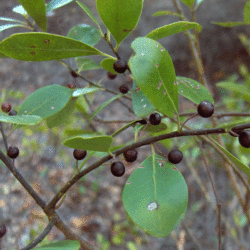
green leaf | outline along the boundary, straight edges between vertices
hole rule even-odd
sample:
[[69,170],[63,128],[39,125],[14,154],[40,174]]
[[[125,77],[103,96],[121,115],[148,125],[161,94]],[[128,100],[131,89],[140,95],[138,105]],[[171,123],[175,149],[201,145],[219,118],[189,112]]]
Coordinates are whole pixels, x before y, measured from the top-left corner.
[[70,240],[66,240],[64,241],[54,242],[50,244],[46,245],[36,248],[34,249],[39,250],[60,250],[58,249],[63,250],[78,250],[80,247],[80,243],[77,241]]
[[196,29],[201,32],[202,26],[197,23],[193,22],[181,21],[178,22],[177,22],[163,26],[154,30],[149,33],[146,37],[156,40],[158,40],[171,35],[178,33],[183,32],[190,29]]
[[241,25],[246,25],[246,23],[242,22],[212,22],[212,24],[221,25],[219,26],[226,27],[233,27]]
[[23,23],[19,20],[13,19],[12,18],[0,17],[0,21],[5,21],[14,22]]
[[195,2],[195,0],[181,0],[183,3],[190,7],[192,7]]
[[53,0],[47,4],[46,7],[46,12],[48,12],[52,10],[54,10],[68,4],[74,0]]
[[244,19],[245,23],[250,24],[250,1],[247,1],[244,7]]
[[6,25],[1,25],[0,28],[0,32],[2,32],[4,30],[15,27],[24,27],[24,25],[18,24],[4,24]]
[[19,115],[13,116],[1,115],[0,113],[0,121],[3,122],[15,124],[24,125],[34,125],[42,121],[42,118],[40,116],[34,115]]
[[215,86],[229,90],[230,92],[240,94],[242,99],[244,99],[246,101],[250,101],[250,96],[249,92],[250,92],[249,88],[244,85],[240,84],[237,84],[232,82],[222,81],[224,82],[220,82]]
[[137,84],[140,88],[144,94],[150,101],[154,106],[157,109],[162,113],[168,116],[173,117],[175,112],[178,113],[178,90],[177,85],[174,84],[176,78],[173,63],[170,56],[163,46],[159,43],[151,39],[147,38],[138,38],[133,41],[131,46],[136,53],[136,55],[130,59],[129,64],[130,69],[135,80]]
[[75,59],[77,64],[78,70],[78,72],[86,71],[89,70],[102,69],[102,67],[94,61],[88,58],[82,57],[78,57]]
[[85,12],[96,24],[99,28],[100,27],[98,22],[91,12],[87,6],[82,3],[78,1],[75,2],[85,11]]
[[158,16],[171,15],[180,17],[181,15],[175,12],[169,11],[157,11],[159,12],[155,12],[152,16]]
[[29,33],[23,33],[15,34],[3,40],[0,44],[0,51],[10,57],[14,59],[26,61],[45,61],[61,59],[81,56],[92,55],[101,55],[102,52],[88,45],[70,38],[52,34],[35,32],[31,32]]
[[49,85],[51,86],[46,86],[39,89],[34,92],[30,95],[28,97],[23,103],[20,107],[18,111],[18,115],[37,115],[41,117],[43,119],[45,119],[55,114],[64,108],[69,101],[71,96],[71,90],[65,87],[58,85]]
[[24,9],[22,5],[19,5],[15,7],[11,10],[14,12],[24,16],[28,14],[27,13],[25,9]]
[[100,64],[102,68],[106,70],[115,74],[117,74],[117,73],[113,68],[113,66],[114,62],[118,59],[105,58],[107,59],[102,60]]
[[137,85],[135,80],[133,83],[132,94],[132,103],[134,112],[137,117],[144,117],[150,115],[155,109],[155,108],[151,103],[149,100],[143,93]]
[[192,79],[184,77],[176,77],[175,85],[176,83],[178,86],[178,93],[191,101],[197,104],[198,104],[203,101],[206,100],[210,102],[214,103],[213,97],[212,97],[210,93],[203,85],[196,81]]
[[86,94],[95,92],[101,89],[96,87],[92,86],[94,87],[87,87],[79,89],[74,90],[72,94],[73,97],[78,97]]
[[102,20],[115,39],[117,43],[117,47],[135,28],[139,20],[142,10],[143,4],[143,0],[122,0],[124,1],[118,0],[96,0],[96,6],[99,14]]
[[166,162],[166,159],[158,155],[150,156],[142,163],[140,167],[137,167],[128,179],[125,185],[122,195],[122,201],[127,212],[134,222],[146,232],[158,238],[165,237],[171,233],[175,229],[186,210],[188,201],[188,189],[185,181],[181,173],[177,170],[173,164]]
[[46,12],[45,1],[43,0],[18,0],[23,7],[34,20],[43,31],[46,31],[47,29],[47,21]]
[[63,142],[64,145],[71,148],[75,148],[79,149],[96,151],[103,152],[108,152],[113,141],[113,137],[109,136],[101,136],[91,135],[87,134],[89,135],[80,135],[71,137]]
[[114,96],[102,104],[96,109],[91,118],[89,122],[90,123],[97,114],[110,104],[110,103],[119,98],[122,96],[123,96],[123,94],[119,94],[115,96]]
[[101,36],[100,31],[93,27],[89,25],[85,24],[81,24],[81,25],[74,26],[69,32],[67,36],[68,37],[82,42],[91,46],[97,45],[101,38]]
[[224,148],[219,144],[215,141],[213,141],[228,157],[236,166],[250,178],[250,168],[241,162],[233,155]]
[[0,58],[7,58],[9,57],[0,52]]
[[55,114],[47,118],[46,121],[48,127],[51,128],[58,126],[66,122],[68,122],[70,121],[70,117],[72,114],[75,107],[75,103],[77,99],[75,98],[73,99],[72,99],[67,103],[65,107]]

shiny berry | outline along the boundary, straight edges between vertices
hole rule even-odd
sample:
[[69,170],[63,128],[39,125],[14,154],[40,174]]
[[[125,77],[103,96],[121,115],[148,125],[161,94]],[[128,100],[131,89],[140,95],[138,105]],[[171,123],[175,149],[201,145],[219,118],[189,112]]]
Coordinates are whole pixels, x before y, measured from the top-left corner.
[[132,162],[136,161],[138,153],[135,149],[130,149],[128,150],[123,153],[124,157],[127,162]]
[[129,90],[128,86],[126,84],[122,84],[119,88],[119,91],[124,94],[126,94]]
[[14,146],[15,147],[10,146],[7,151],[7,155],[11,158],[14,159],[18,157],[19,153],[19,149],[18,148]]
[[151,124],[154,125],[159,125],[161,122],[161,118],[160,114],[156,113],[152,113],[149,118]]
[[13,110],[11,110],[8,115],[11,116],[16,116],[17,115],[17,111]]
[[127,64],[124,60],[120,59],[118,59],[113,65],[114,70],[118,73],[124,73],[127,69]]
[[141,120],[137,122],[140,123],[142,125],[146,125],[147,123],[148,122],[144,119]]
[[11,111],[11,109],[12,105],[9,103],[6,102],[2,104],[1,108],[3,112],[7,113]]
[[201,117],[206,118],[211,117],[213,115],[214,111],[214,106],[211,102],[207,101],[203,101],[198,105],[197,110],[198,113]]
[[240,132],[239,137],[238,137],[240,145],[246,148],[250,148],[250,130],[247,130]]
[[1,225],[0,226],[0,238],[1,238],[6,234],[7,230],[5,225],[3,224]]
[[118,75],[111,72],[107,72],[107,77],[111,80],[115,79],[117,76]]
[[183,158],[183,155],[181,151],[177,150],[171,150],[168,155],[168,159],[170,163],[175,164],[177,164],[181,162]]
[[111,165],[111,172],[114,176],[119,177],[123,176],[125,172],[125,167],[123,163],[119,161],[117,162],[113,162]]
[[71,73],[71,76],[75,78],[78,77],[78,74],[74,71],[73,70],[69,73]]
[[87,151],[85,150],[78,149],[74,149],[73,154],[74,158],[77,160],[82,160],[86,157],[87,153]]

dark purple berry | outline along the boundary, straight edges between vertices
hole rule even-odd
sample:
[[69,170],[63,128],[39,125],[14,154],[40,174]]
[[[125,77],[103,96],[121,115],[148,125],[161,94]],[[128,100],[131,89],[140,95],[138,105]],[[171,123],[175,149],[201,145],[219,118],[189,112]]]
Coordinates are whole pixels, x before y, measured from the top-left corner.
[[5,225],[3,224],[1,225],[0,226],[0,238],[1,238],[6,234],[7,230]]
[[111,165],[111,172],[114,176],[119,177],[123,176],[125,172],[125,168],[123,163],[119,161],[117,162],[113,162]]
[[130,149],[128,150],[123,153],[124,157],[127,162],[132,162],[136,161],[138,153],[135,149]]
[[129,90],[128,86],[126,84],[122,84],[119,88],[119,91],[124,94],[126,94]]
[[120,59],[118,59],[113,65],[114,70],[118,73],[124,73],[127,69],[127,64],[124,60]]
[[85,150],[78,149],[74,149],[73,154],[74,158],[77,160],[82,160],[86,157],[87,153],[87,151]]
[[78,74],[74,71],[73,70],[69,73],[71,73],[71,76],[75,78],[78,77]]
[[203,101],[198,105],[197,110],[198,113],[201,117],[206,118],[211,117],[213,115],[214,111],[214,106],[211,102],[207,101]]
[[8,115],[11,116],[16,116],[17,115],[17,111],[13,110],[11,110]]
[[7,154],[10,158],[14,159],[18,157],[19,153],[19,149],[18,148],[14,146],[15,147],[10,146],[8,149]]
[[143,125],[146,125],[147,123],[148,122],[144,119],[141,120],[137,122],[141,124]]
[[181,151],[177,150],[171,150],[168,155],[168,159],[170,163],[175,164],[177,164],[181,162],[183,158],[183,155]]
[[240,145],[246,148],[250,148],[250,130],[247,130],[240,132],[239,137],[238,137]]
[[12,107],[12,105],[10,103],[4,102],[1,107],[2,111],[6,113],[10,112]]
[[154,125],[159,125],[161,122],[161,118],[160,114],[156,113],[152,113],[149,118],[151,124]]
[[115,79],[117,76],[118,75],[111,72],[107,72],[107,77],[111,80]]

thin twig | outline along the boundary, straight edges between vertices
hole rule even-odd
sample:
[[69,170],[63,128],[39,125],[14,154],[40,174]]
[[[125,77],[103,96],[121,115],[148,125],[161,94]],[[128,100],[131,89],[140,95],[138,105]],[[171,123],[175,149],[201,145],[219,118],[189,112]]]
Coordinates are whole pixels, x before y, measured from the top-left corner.
[[1,132],[4,143],[6,150],[7,152],[8,150],[8,144],[7,139],[3,128],[3,124],[4,123],[0,122]]

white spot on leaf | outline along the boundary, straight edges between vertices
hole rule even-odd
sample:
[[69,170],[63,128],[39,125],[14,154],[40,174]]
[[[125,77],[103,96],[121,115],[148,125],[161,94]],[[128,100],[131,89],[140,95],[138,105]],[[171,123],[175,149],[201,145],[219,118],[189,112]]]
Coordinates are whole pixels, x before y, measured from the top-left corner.
[[147,209],[150,211],[152,211],[158,208],[158,206],[157,202],[152,202],[147,205]]
[[143,108],[145,108],[146,107],[146,103],[144,106],[143,104]]
[[162,81],[160,81],[157,88],[159,90],[162,84]]
[[164,48],[163,47],[159,50],[164,51]]
[[131,184],[131,181],[127,181],[126,184]]
[[141,102],[145,101],[143,100],[145,99],[141,99]]
[[158,47],[158,43],[156,43],[156,47]]
[[52,111],[55,107],[53,106],[51,107]]

